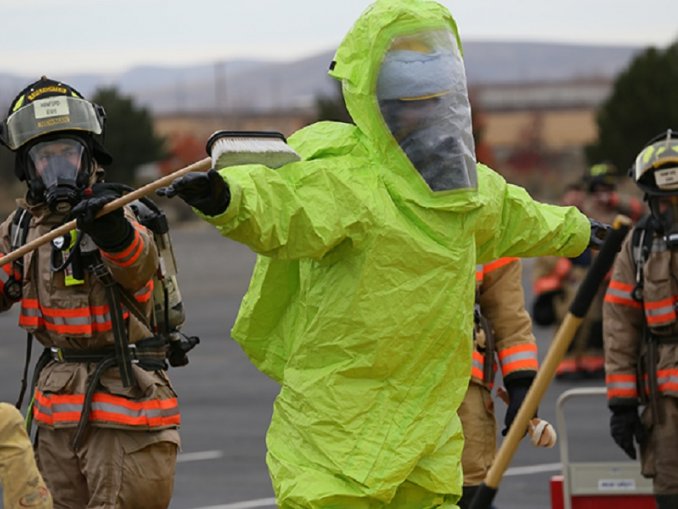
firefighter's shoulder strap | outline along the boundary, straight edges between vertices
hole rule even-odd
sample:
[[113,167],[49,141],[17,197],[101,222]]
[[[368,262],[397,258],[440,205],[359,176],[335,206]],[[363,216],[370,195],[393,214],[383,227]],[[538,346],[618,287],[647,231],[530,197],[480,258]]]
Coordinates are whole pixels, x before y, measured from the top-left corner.
[[[474,310],[474,339],[477,330],[481,330],[484,332],[485,342],[483,349],[483,384],[491,384],[494,378],[494,362],[496,346],[494,332],[488,319],[483,315],[479,300],[479,290],[476,288],[476,296]],[[476,341],[476,348],[478,346]]]
[[[643,325],[643,340],[646,345],[647,351],[644,364],[639,357],[637,367],[639,395],[643,404],[648,403],[643,382],[647,380],[649,392],[649,402],[651,406],[653,415],[657,422],[661,422],[662,416],[658,402],[659,393],[657,377],[658,349],[657,339],[650,329],[645,319]],[[635,285],[631,294],[632,298],[642,304],[644,300],[644,266],[651,254],[655,236],[656,227],[652,216],[648,214],[636,224],[633,230],[631,240],[632,256],[635,274]]]
[[634,300],[641,302],[643,301],[643,289],[644,285],[643,274],[643,268],[645,263],[649,258],[654,240],[655,235],[655,226],[654,221],[651,215],[647,215],[636,224],[633,230],[631,240],[632,252],[635,274],[635,285],[631,294]]

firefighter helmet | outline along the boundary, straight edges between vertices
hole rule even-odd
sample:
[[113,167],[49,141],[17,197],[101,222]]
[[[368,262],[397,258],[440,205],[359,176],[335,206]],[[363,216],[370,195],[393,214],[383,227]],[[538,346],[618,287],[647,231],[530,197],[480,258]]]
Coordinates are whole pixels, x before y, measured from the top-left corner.
[[637,157],[633,166],[630,171],[631,175],[638,186],[649,196],[665,196],[678,194],[678,131],[670,129],[650,140]]
[[[104,133],[105,115],[104,108],[88,101],[76,90],[67,84],[44,77],[29,85],[18,94],[11,104],[6,119],[0,128],[0,139],[12,151],[21,152],[36,139],[57,134],[70,134],[84,139],[91,147],[94,158],[101,164],[110,164],[112,158],[94,136]],[[18,179],[25,180],[25,174],[18,164],[16,170]]]

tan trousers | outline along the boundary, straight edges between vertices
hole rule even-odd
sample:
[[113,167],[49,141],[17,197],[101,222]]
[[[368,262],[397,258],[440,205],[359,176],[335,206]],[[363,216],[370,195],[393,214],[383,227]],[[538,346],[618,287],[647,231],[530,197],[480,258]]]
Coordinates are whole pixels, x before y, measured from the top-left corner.
[[167,509],[172,494],[179,437],[177,430],[150,431],[136,431],[98,428],[90,426],[78,451],[73,451],[71,444],[75,429],[52,430],[42,427],[38,433],[37,457],[39,466],[54,497],[54,508],[62,509]]
[[11,405],[4,403],[0,403],[0,484],[3,488],[3,502],[6,509],[24,508],[43,509],[52,509],[52,498],[39,472],[35,462],[33,449],[29,438],[25,430],[23,418],[19,411]]
[[471,382],[469,386],[465,397],[458,411],[464,432],[465,441],[462,456],[462,465],[464,478],[463,486],[475,486],[480,484],[484,479],[493,461],[496,451],[496,426],[492,396],[488,390],[478,384]]
[[641,450],[642,473],[646,477],[652,478],[654,493],[661,495],[673,495],[678,494],[678,398],[666,396],[662,396],[659,400],[660,410],[663,414],[662,423],[657,422],[653,417],[650,404],[645,408],[642,414],[642,420],[645,427],[649,432],[645,443]]

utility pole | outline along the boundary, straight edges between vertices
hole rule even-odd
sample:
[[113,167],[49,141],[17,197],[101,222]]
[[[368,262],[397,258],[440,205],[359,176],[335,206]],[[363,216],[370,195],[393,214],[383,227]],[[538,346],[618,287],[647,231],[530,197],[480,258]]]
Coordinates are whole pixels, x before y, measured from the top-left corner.
[[226,93],[226,62],[222,61],[218,61],[215,65],[215,108],[214,106],[215,119],[218,125],[217,127],[223,127],[227,116],[226,105],[227,98]]

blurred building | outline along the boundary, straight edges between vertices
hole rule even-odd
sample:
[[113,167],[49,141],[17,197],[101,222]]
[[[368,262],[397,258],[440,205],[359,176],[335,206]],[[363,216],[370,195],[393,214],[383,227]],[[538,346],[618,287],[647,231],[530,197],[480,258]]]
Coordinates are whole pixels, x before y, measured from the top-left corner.
[[545,199],[557,199],[563,186],[579,178],[587,165],[583,148],[597,139],[596,113],[598,109],[612,91],[613,81],[609,79],[581,79],[567,81],[477,85],[472,88],[474,107],[482,118],[482,138],[484,143],[491,147],[494,167],[510,180],[526,187],[533,193]]
[[268,112],[252,111],[244,111],[224,113],[196,113],[184,112],[159,114],[155,116],[155,131],[160,135],[168,137],[179,134],[189,134],[205,142],[214,131],[221,130],[258,131],[278,131],[288,136],[297,130],[315,121],[315,110],[311,107],[302,109],[298,108],[286,110],[276,110]]

